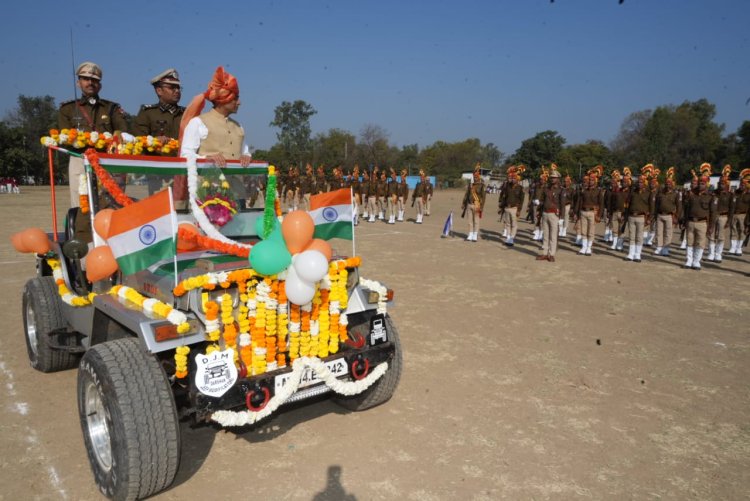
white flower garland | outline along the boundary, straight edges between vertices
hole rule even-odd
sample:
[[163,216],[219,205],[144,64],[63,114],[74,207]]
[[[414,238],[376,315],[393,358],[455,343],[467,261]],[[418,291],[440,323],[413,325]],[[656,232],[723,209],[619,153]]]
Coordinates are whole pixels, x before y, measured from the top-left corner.
[[188,178],[189,201],[192,215],[196,220],[201,229],[205,232],[208,237],[229,245],[235,245],[249,249],[253,246],[234,241],[221,234],[208,219],[204,212],[198,205],[196,201],[198,184],[198,177],[196,159],[193,155],[188,155],[186,163]]
[[87,196],[88,194],[88,185],[87,178],[85,173],[79,175],[79,186],[78,188],[79,192],[79,196]]
[[385,314],[387,310],[386,308],[387,288],[378,282],[360,277],[359,283],[363,287],[369,290],[377,292],[379,297],[377,309],[377,313],[381,314]]
[[388,368],[388,363],[384,362],[375,367],[370,374],[360,381],[345,382],[337,379],[320,359],[309,357],[302,357],[295,360],[292,365],[293,371],[290,379],[284,387],[271,398],[263,409],[256,412],[248,410],[242,411],[229,411],[223,410],[212,413],[211,419],[225,427],[236,426],[242,426],[254,423],[270,415],[296,392],[299,386],[304,370],[309,367],[314,371],[319,378],[323,380],[328,387],[336,393],[347,396],[356,395],[366,390],[384,374]]

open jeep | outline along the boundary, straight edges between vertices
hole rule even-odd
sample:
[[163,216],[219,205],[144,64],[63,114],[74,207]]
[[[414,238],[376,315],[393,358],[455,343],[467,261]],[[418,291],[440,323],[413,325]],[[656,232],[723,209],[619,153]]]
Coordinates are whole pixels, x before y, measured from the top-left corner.
[[[23,294],[23,321],[31,367],[46,373],[78,367],[78,409],[85,443],[95,480],[103,495],[118,499],[144,498],[167,488],[176,476],[181,452],[179,419],[239,426],[255,423],[286,404],[325,394],[348,410],[364,410],[389,400],[399,382],[402,360],[398,333],[385,309],[393,294],[378,282],[359,278],[359,258],[331,257],[325,276],[314,285],[313,299],[305,304],[294,304],[287,299],[286,283],[291,270],[263,276],[251,267],[247,255],[259,241],[258,228],[262,228],[274,197],[261,191],[274,176],[272,167],[258,161],[245,168],[233,163],[223,170],[235,193],[224,199],[235,211],[221,227],[207,220],[196,191],[211,168],[206,162],[172,158],[105,155],[88,150],[85,178],[80,179],[85,199],[81,207],[68,211],[64,230],[52,235],[48,252],[36,253],[38,275],[27,282]],[[187,208],[170,211],[180,228],[174,241],[178,252],[134,273],[125,274],[121,269],[90,282],[91,272],[98,263],[87,259],[106,243],[96,230],[97,213],[142,201],[170,185],[188,181]],[[142,231],[124,237],[148,241],[151,236]],[[182,231],[198,223],[202,232]]]

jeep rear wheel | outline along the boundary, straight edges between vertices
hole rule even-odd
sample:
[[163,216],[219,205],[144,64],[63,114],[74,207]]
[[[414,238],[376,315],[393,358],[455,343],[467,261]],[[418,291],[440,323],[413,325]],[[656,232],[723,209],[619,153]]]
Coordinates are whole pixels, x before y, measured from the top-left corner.
[[177,413],[172,391],[165,373],[156,359],[142,348],[137,338],[126,338],[99,344],[88,350],[81,361],[78,378],[78,409],[86,448],[97,486],[107,496],[114,499],[140,499],[154,494],[166,488],[173,482],[179,464],[180,450],[180,437]]
[[53,277],[36,277],[27,282],[23,290],[22,309],[26,344],[29,358],[32,367],[41,372],[54,372],[73,368],[78,364],[80,357],[75,353],[53,347],[51,335],[68,344],[76,338],[65,333],[55,334],[55,331],[62,331],[67,327],[62,311],[62,302],[59,296]]
[[[389,400],[392,396],[399,382],[402,369],[402,355],[400,341],[397,329],[391,320],[390,316],[386,315],[385,322],[389,340],[394,346],[394,357],[389,362],[388,370],[375,383],[362,393],[349,397],[335,397],[332,401],[345,408],[354,411],[362,411],[379,405]],[[350,328],[355,330],[366,340],[369,335],[369,320]]]

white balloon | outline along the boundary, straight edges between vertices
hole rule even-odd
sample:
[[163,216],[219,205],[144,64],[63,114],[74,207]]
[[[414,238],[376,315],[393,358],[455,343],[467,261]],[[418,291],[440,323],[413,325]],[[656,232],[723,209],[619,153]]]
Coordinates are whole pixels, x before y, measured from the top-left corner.
[[316,250],[308,250],[297,254],[293,260],[293,265],[299,277],[306,282],[315,283],[325,277],[328,271],[328,262],[325,256],[320,252]]
[[291,303],[301,306],[311,302],[314,296],[316,288],[314,283],[307,282],[301,279],[296,272],[294,267],[289,267],[285,285],[286,296]]

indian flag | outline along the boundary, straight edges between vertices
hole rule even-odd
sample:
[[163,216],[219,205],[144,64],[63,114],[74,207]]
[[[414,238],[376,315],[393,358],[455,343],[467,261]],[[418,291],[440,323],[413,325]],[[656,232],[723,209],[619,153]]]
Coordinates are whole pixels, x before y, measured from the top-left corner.
[[353,240],[353,218],[351,188],[345,188],[334,191],[310,196],[310,213],[315,225],[314,237],[326,240],[333,238],[339,238]]
[[173,223],[173,212],[171,208],[171,190],[163,190],[152,196],[113,212],[107,237],[107,242],[123,274],[132,274],[144,269],[161,260],[172,258],[176,252],[175,227]]

